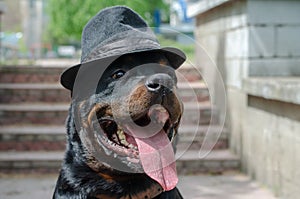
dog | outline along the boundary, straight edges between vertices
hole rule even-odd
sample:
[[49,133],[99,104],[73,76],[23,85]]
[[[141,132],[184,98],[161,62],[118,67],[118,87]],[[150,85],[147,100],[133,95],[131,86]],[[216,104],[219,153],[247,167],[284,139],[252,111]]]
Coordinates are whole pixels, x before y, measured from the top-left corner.
[[[130,52],[130,50],[116,56],[99,57],[99,50],[94,53],[84,56],[85,47],[90,45],[83,45],[83,61],[85,56],[93,58],[67,70],[61,76],[62,85],[72,92],[72,100],[67,121],[67,149],[52,199],[110,199],[114,198],[127,199],[149,198],[162,199],[178,199],[183,198],[176,186],[178,181],[175,162],[174,151],[176,136],[183,110],[183,105],[176,93],[176,80],[175,70],[185,59],[184,55],[178,56],[176,60],[174,51],[156,48]],[[126,15],[139,16],[127,7],[113,7],[100,12],[96,18],[104,15],[107,10],[112,14],[112,10],[122,11],[122,16]],[[91,63],[93,68],[100,67],[109,58],[109,63],[99,74],[93,70],[81,70]],[[90,75],[96,77],[89,80]],[[89,24],[85,28],[85,33],[88,29]],[[94,86],[90,88],[90,81]]]

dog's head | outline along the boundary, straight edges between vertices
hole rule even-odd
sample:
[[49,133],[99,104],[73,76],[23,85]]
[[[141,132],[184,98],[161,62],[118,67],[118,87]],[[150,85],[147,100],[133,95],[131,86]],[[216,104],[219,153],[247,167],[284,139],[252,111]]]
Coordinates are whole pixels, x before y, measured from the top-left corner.
[[83,150],[83,155],[89,167],[102,176],[111,179],[126,179],[136,175],[145,178],[150,178],[149,183],[158,184],[166,191],[174,188],[177,182],[174,153],[172,147],[172,142],[177,132],[182,112],[182,104],[176,93],[176,86],[177,80],[174,69],[170,66],[168,59],[162,54],[158,52],[141,52],[121,56],[110,65],[99,78],[96,91],[94,94],[83,100],[74,100],[72,106],[76,121],[76,127]]

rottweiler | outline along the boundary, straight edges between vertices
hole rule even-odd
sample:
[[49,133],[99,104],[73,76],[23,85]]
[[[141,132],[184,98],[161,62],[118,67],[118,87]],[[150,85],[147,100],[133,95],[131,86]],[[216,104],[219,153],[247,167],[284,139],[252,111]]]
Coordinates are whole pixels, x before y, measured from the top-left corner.
[[[88,74],[84,74],[86,78],[76,79],[78,87],[76,93],[72,86],[68,87],[72,93],[72,100],[67,121],[67,147],[64,159],[54,192],[53,199],[135,199],[144,198],[167,199],[178,199],[183,198],[176,186],[178,181],[175,162],[174,151],[176,136],[183,110],[183,106],[177,94],[177,80],[174,69],[179,66],[172,66],[173,62],[167,55],[160,50],[152,50],[124,54],[119,56],[106,67],[103,74],[99,74],[99,78],[91,92],[87,92]],[[96,60],[94,64],[102,64]]]

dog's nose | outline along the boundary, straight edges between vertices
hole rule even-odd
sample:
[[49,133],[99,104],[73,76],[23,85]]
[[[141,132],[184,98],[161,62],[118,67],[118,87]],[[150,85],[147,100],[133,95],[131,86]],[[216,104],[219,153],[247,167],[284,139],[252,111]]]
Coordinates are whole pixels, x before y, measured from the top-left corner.
[[174,82],[172,78],[167,74],[162,73],[158,73],[153,75],[152,75],[148,77],[145,83],[145,85],[148,90],[148,91],[155,92],[159,92],[163,90],[167,91],[171,91],[174,85]]

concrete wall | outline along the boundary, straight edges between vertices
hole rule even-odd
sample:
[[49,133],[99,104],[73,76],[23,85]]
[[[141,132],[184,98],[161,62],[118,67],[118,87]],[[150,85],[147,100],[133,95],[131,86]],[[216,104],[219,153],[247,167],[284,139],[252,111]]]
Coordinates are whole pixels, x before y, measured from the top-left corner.
[[251,0],[247,2],[247,19],[249,26],[249,44],[251,44],[249,47],[249,74],[252,76],[287,76],[300,75],[300,44],[299,40],[300,30],[300,2],[295,0],[294,1],[286,0],[265,0],[251,1]]
[[[247,101],[242,118],[240,138],[241,142],[241,149],[242,167],[243,171],[247,173],[254,178],[265,184],[272,189],[275,194],[281,198],[288,199],[295,199],[299,197],[300,175],[299,164],[300,166],[300,104],[297,98],[288,98],[287,96],[299,95],[300,87],[300,78],[288,78],[284,77],[278,78],[260,78],[249,78],[244,80],[244,90],[247,95]],[[232,120],[234,123],[236,120]]]
[[243,144],[242,149],[242,157],[243,171],[245,172],[255,179],[256,179],[270,187],[277,196],[286,199],[295,199],[299,198],[300,174],[299,166],[300,164],[300,158],[299,154],[300,148],[300,125],[299,121],[295,121],[285,117],[281,117],[263,110],[248,107],[245,112],[242,127],[243,135],[240,137]]
[[198,45],[197,65],[203,66],[203,74],[210,70],[206,68],[199,53],[203,47],[218,67],[225,81],[228,101],[227,124],[231,131],[230,145],[232,150],[239,155],[242,161],[242,170],[271,188],[275,194],[281,198],[296,199],[300,193],[300,173],[298,167],[300,167],[300,77],[300,44],[299,40],[300,32],[300,1],[272,0],[233,0],[223,2],[207,8],[198,8],[199,12],[196,12],[197,8],[192,9],[195,14],[197,27],[195,31],[195,35]]
[[[204,48],[222,72],[227,85],[234,87],[241,88],[242,78],[246,76],[248,71],[247,66],[248,58],[247,60],[248,50],[248,39],[247,20],[245,12],[246,6],[246,2],[242,1],[239,1],[235,3],[226,3],[221,10],[216,8],[197,16],[195,36],[199,45],[196,48]],[[198,58],[197,63],[202,64],[201,56],[195,56]],[[227,73],[228,69],[233,73]],[[203,71],[205,74],[205,69]]]

